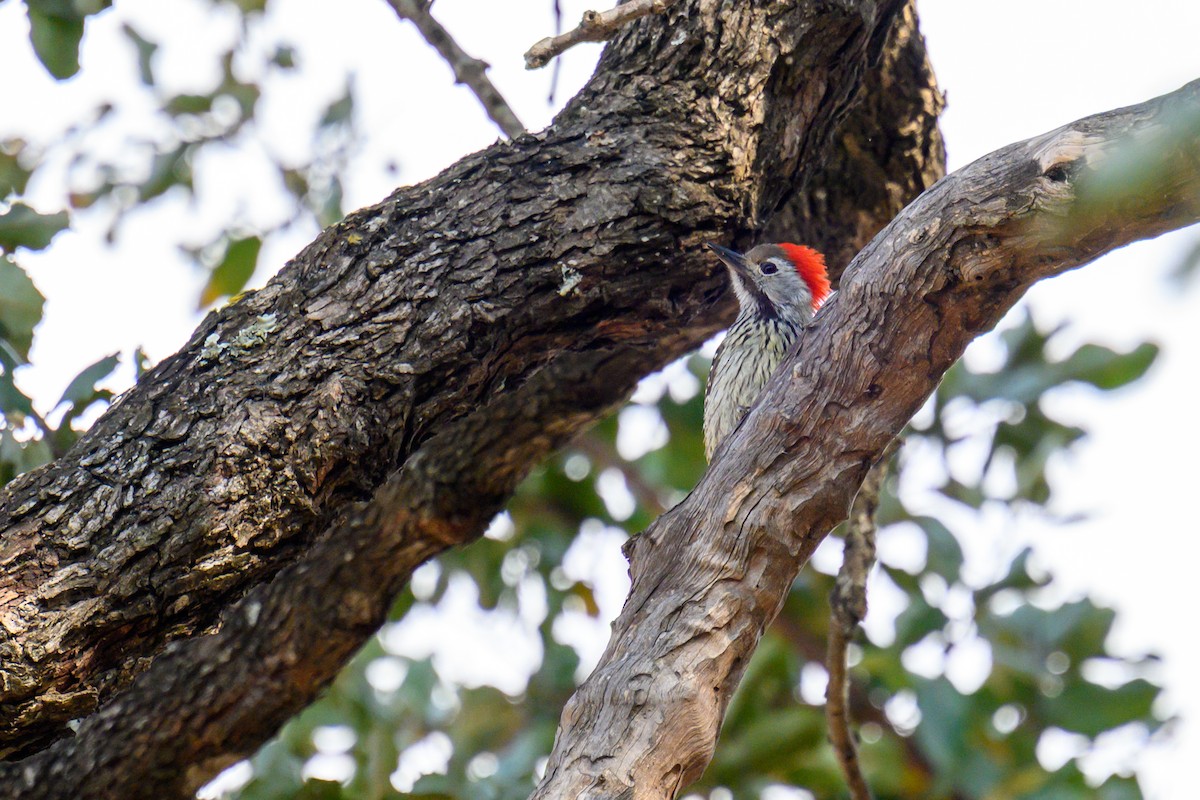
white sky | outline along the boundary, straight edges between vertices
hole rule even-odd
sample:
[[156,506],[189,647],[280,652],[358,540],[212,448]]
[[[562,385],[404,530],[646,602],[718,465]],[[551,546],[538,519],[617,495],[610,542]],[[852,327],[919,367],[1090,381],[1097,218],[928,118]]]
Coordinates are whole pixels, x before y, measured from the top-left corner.
[[[973,569],[986,572],[989,562],[1029,541],[1069,593],[1086,592],[1120,609],[1115,642],[1122,652],[1163,654],[1168,710],[1185,716],[1173,744],[1134,757],[1151,799],[1184,798],[1193,782],[1186,756],[1200,753],[1200,647],[1187,613],[1194,605],[1196,512],[1184,504],[1196,482],[1200,432],[1195,421],[1199,287],[1179,293],[1161,279],[1199,233],[1191,231],[1123,249],[1086,268],[1034,287],[1027,300],[1040,323],[1073,322],[1068,343],[1091,340],[1125,348],[1149,337],[1164,346],[1159,362],[1138,387],[1100,400],[1087,391],[1063,391],[1053,402],[1053,413],[1086,424],[1093,437],[1054,469],[1059,511],[1091,511],[1091,520],[1064,529],[1028,520],[981,526],[977,541],[967,541]],[[996,148],[1098,111],[1142,101],[1200,76],[1200,3],[1177,0],[1013,0],[1003,3],[921,0],[919,7],[936,74],[950,101],[943,123],[952,169]],[[112,249],[99,243],[106,221],[81,214],[79,231],[60,236],[49,252],[21,257],[49,301],[29,369],[18,377],[45,409],[78,370],[110,352],[142,346],[157,360],[179,348],[199,319],[192,306],[201,280],[172,249],[181,229],[203,242],[213,230],[214,211],[233,206],[253,222],[269,222],[280,214],[273,182],[248,158],[225,155],[195,204],[169,199],[127,227]],[[347,209],[375,202],[400,183],[423,179],[498,136],[467,91],[453,85],[447,67],[379,0],[273,0],[273,28],[298,43],[305,60],[295,78],[277,80],[263,111],[264,137],[279,154],[297,153],[306,133],[291,128],[340,93],[347,68],[357,71],[360,123],[371,136],[347,189]],[[21,3],[0,2],[0,74],[23,76],[0,84],[0,136],[20,134],[34,142],[57,138],[71,117],[117,88],[135,83],[132,50],[118,33],[122,15],[137,21],[142,34],[173,43],[156,65],[160,79],[178,89],[207,90],[214,77],[196,73],[212,41],[226,41],[235,33],[233,17],[212,19],[193,1],[120,0],[115,10],[89,22],[81,77],[59,86],[31,64]],[[550,70],[526,73],[520,56],[530,43],[551,31],[550,0],[505,3],[437,0],[434,10],[467,50],[492,63],[491,76],[532,130],[547,124],[553,111],[545,103]],[[568,53],[558,96],[566,98],[586,79],[599,47],[589,46]],[[315,230],[299,230],[263,253],[275,269],[311,239]],[[133,129],[153,133],[148,102],[131,100],[128,120]],[[50,211],[60,192],[49,175],[30,191]],[[114,153],[126,146],[116,134],[91,146]],[[587,3],[564,2],[568,22],[575,21]],[[983,342],[972,355],[986,362],[989,347]],[[401,165],[398,179],[383,167],[391,160]]]

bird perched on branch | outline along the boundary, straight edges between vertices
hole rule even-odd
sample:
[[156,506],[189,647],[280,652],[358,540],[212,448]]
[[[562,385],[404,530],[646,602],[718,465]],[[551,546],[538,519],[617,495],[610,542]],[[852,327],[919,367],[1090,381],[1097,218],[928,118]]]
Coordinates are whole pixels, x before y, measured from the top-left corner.
[[721,441],[738,426],[800,333],[829,293],[830,287],[823,255],[809,247],[787,243],[758,245],[744,254],[710,243],[708,245],[729,269],[733,288],[740,304],[739,314],[718,349],[711,368],[704,403],[704,439],[706,459],[710,460]]

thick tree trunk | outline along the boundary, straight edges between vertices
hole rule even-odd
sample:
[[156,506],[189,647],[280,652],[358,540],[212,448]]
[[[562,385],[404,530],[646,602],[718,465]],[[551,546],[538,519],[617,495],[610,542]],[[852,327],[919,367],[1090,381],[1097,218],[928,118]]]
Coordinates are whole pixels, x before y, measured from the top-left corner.
[[[547,132],[492,147],[324,232],[264,289],[208,317],[187,345],[124,395],[65,458],[12,482],[0,495],[0,748],[18,763],[0,764],[0,790],[27,797],[181,797],[225,763],[252,750],[315,694],[376,627],[411,570],[434,553],[478,536],[527,468],[626,396],[640,376],[695,347],[730,318],[724,275],[698,245],[707,239],[748,243],[782,206],[805,207],[805,175],[816,173],[865,73],[878,65],[889,33],[922,66],[923,50],[900,0],[753,3],[694,0],[636,23],[608,48],[595,77]],[[900,201],[921,191],[936,152],[936,88],[924,67],[874,77],[880,91],[911,99],[903,118],[882,117],[879,104],[862,105],[856,125],[876,125],[894,145],[860,182],[828,178],[826,191],[866,229],[883,225]],[[82,716],[77,734],[44,749]],[[846,186],[880,186],[860,200]]]

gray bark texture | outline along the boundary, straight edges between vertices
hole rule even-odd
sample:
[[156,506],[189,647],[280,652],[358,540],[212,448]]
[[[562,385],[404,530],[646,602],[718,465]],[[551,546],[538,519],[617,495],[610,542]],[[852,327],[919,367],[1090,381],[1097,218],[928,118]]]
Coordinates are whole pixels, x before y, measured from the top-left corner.
[[[327,229],[263,289],[206,317],[187,346],[143,377],[64,457],[9,484],[0,494],[0,749],[0,797],[184,797],[228,763],[252,751],[317,693],[378,626],[413,569],[435,553],[478,537],[527,469],[625,398],[642,375],[693,349],[732,318],[723,270],[699,245],[709,239],[746,246],[781,208],[805,202],[842,123],[878,128],[896,149],[871,178],[892,187],[856,202],[833,178],[823,191],[881,227],[897,210],[877,197],[920,193],[925,154],[939,148],[910,131],[937,136],[929,102],[936,94],[913,19],[900,1],[746,3],[693,0],[631,25],[609,46],[593,79],[546,132],[494,146]],[[871,121],[875,106],[852,102],[865,77],[908,103],[904,115]],[[878,73],[899,63],[917,65],[889,77]]]

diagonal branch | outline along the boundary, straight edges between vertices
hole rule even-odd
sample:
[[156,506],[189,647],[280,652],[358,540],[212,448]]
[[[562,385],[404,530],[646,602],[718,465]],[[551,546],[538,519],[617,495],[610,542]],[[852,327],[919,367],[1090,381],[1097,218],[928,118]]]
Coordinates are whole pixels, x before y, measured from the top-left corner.
[[385,0],[398,16],[413,23],[427,42],[436,49],[453,71],[456,82],[467,86],[475,95],[492,121],[510,140],[525,132],[525,128],[505,99],[487,76],[488,64],[467,54],[450,34],[430,13],[430,3],[419,0]]
[[23,761],[0,763],[0,785],[32,798],[181,797],[221,766],[255,748],[318,692],[377,627],[395,590],[428,554],[479,537],[491,513],[530,466],[627,396],[639,377],[692,349],[729,319],[724,279],[695,243],[721,235],[748,236],[796,192],[807,163],[818,163],[902,4],[861,0],[820,8],[797,0],[764,6],[691,2],[677,20],[649,17],[610,45],[593,79],[544,135],[498,144],[327,229],[264,288],[208,316],[187,345],[123,395],[63,459],[17,479],[0,491],[0,752]]
[[1200,220],[1200,80],[1164,97],[1091,117],[996,152],[943,179],[913,203],[862,251],[843,275],[840,289],[777,372],[757,405],[729,438],[692,494],[629,544],[632,590],[598,666],[566,705],[544,780],[533,797],[603,797],[670,798],[698,777],[710,759],[727,703],[762,632],[778,612],[796,574],[829,530],[842,520],[866,472],[975,336],[991,328],[1034,282],[1081,265],[1114,248]]

